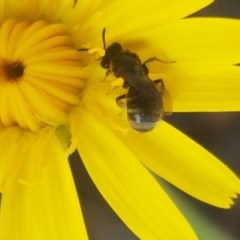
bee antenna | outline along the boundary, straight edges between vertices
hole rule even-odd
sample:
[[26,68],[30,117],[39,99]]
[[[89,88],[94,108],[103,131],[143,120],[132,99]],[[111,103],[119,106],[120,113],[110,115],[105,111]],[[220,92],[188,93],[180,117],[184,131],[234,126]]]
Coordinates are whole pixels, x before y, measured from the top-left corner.
[[103,45],[104,51],[106,49],[106,45],[105,38],[106,28],[104,28],[102,32],[102,37]]

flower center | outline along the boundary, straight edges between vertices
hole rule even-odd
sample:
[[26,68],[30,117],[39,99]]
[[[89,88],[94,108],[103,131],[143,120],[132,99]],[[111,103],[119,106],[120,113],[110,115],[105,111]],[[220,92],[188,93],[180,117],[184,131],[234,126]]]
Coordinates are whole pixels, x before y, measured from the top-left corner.
[[6,126],[16,125],[33,131],[37,131],[42,127],[46,125],[58,126],[65,123],[72,108],[79,103],[79,97],[84,87],[83,72],[80,62],[81,54],[77,51],[72,42],[65,25],[61,24],[50,24],[46,21],[40,20],[31,24],[25,21],[20,22],[10,18],[1,24],[0,29],[0,123]]
[[9,81],[16,81],[20,80],[21,76],[22,78],[24,74],[24,71],[25,67],[21,61],[9,62],[6,61],[5,63],[4,61],[1,67],[2,67],[2,71],[4,75],[4,79],[8,80]]

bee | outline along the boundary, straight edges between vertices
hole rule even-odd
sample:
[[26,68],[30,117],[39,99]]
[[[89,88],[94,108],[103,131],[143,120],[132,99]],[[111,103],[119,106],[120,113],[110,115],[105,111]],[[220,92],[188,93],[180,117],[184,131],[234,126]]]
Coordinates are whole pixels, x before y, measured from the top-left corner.
[[115,42],[106,48],[105,37],[105,33],[106,29],[104,27],[102,34],[103,43],[105,51],[105,55],[101,58],[100,65],[106,70],[106,75],[112,73],[115,77],[123,79],[123,88],[128,89],[127,93],[116,98],[116,103],[120,106],[124,106],[123,100],[126,99],[126,105],[128,121],[131,127],[135,130],[141,132],[147,132],[153,129],[164,116],[163,96],[165,92],[163,80],[159,79],[152,81],[148,75],[149,71],[146,64],[152,61],[158,61],[165,62],[155,57],[150,58],[142,63],[138,55],[128,50],[123,49],[120,43]]

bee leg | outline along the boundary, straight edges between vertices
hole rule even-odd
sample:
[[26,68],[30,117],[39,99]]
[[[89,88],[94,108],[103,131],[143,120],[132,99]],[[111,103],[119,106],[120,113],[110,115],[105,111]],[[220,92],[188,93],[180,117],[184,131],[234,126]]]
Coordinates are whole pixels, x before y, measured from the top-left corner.
[[156,57],[152,57],[143,62],[142,66],[145,73],[146,74],[150,73],[149,72],[149,69],[147,68],[147,64],[150,62],[154,61],[158,61],[164,63],[173,63],[176,61],[167,61],[160,59]]
[[104,80],[104,82],[111,73],[111,70],[109,69],[107,69],[105,73]]
[[157,80],[153,80],[154,84],[158,85],[155,87],[160,91],[165,91],[164,84],[163,80],[161,79],[155,79]]
[[77,51],[89,51],[89,48],[79,48],[81,49],[77,49]]
[[121,101],[124,99],[126,99],[126,94],[122,94],[124,95],[121,95],[116,98],[116,102],[119,107],[125,107],[126,105],[127,104]]
[[142,65],[143,70],[146,75],[150,74],[149,73],[149,70],[146,64],[146,60]]
[[166,61],[162,61],[162,60],[155,57],[152,57],[143,62],[142,66],[144,71],[147,76],[149,72],[149,68],[148,70],[147,64],[150,62],[155,61],[165,62]]
[[106,77],[111,74],[111,70],[109,69],[107,69],[105,74],[105,78]]
[[164,86],[164,84],[162,79],[157,79],[153,81],[155,84],[161,84],[163,88]]
[[164,63],[173,63],[177,61],[168,61],[160,59],[156,57],[152,57],[148,59],[142,64],[145,65],[150,62],[154,61],[158,61]]

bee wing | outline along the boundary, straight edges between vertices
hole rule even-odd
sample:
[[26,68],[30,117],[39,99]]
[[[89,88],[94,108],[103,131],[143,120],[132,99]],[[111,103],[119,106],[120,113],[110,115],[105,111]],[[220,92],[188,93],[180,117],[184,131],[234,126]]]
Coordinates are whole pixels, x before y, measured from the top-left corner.
[[161,93],[163,93],[162,99],[164,111],[164,115],[171,115],[172,113],[172,101],[171,96],[167,89],[165,88],[164,83],[162,79],[156,79],[158,80],[154,80],[155,86],[159,91]]
[[172,113],[172,99],[170,94],[168,90],[165,87],[164,91],[163,100],[164,111],[164,115],[171,115]]

